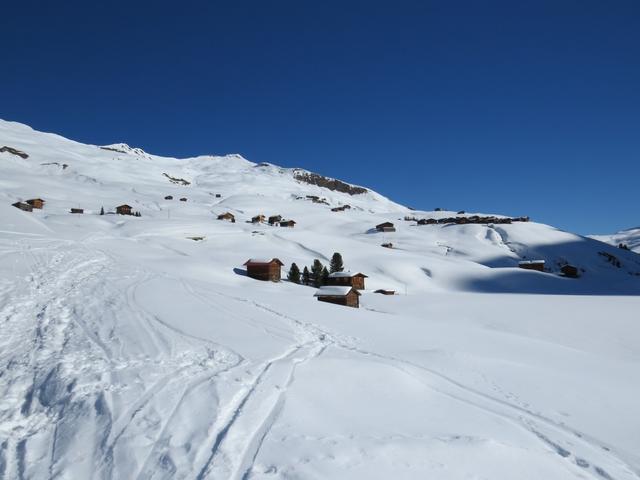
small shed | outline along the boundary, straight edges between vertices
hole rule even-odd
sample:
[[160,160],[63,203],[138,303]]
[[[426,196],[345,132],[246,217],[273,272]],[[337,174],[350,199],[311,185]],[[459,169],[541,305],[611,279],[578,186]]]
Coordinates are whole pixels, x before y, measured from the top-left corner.
[[285,221],[281,221],[280,224],[281,227],[287,227],[292,228],[295,226],[296,222],[293,220],[287,220]]
[[188,201],[187,200],[187,198],[185,197],[181,197],[179,200],[179,201],[184,202]]
[[579,272],[578,268],[572,265],[568,264],[561,267],[561,272],[565,277],[574,278],[578,278],[579,276]]
[[247,269],[247,275],[251,278],[266,281],[272,281],[276,282],[281,280],[281,267],[284,265],[277,257],[270,260],[264,259],[250,259],[243,264]]
[[221,194],[217,193],[216,195],[215,193],[215,198],[221,198]]
[[272,225],[278,223],[282,220],[282,216],[280,215],[273,215],[268,218],[268,223]]
[[348,286],[323,286],[318,289],[314,295],[319,301],[356,308],[359,308],[359,296],[361,295],[355,288]]
[[386,243],[381,244],[381,246],[386,248],[393,249],[393,243],[388,242]]
[[163,198],[166,200],[173,200],[173,196],[172,195],[168,195]]
[[355,288],[357,290],[365,290],[365,281],[364,279],[368,277],[362,273],[358,272],[357,273],[347,272],[335,272],[330,274],[327,281],[327,285],[332,286],[347,286]]
[[394,290],[378,289],[373,292],[377,294],[388,295],[395,295],[395,291]]
[[545,262],[544,260],[529,260],[525,261],[520,261],[518,264],[519,268],[530,270],[534,270],[542,272],[544,272]]
[[80,208],[71,208],[70,211],[71,214],[82,214],[84,213],[84,209]]
[[225,212],[225,213],[218,215],[217,219],[220,220],[225,220],[235,223],[235,217],[232,213],[228,212]]
[[42,209],[44,205],[45,202],[46,201],[40,198],[34,198],[36,199],[32,199],[26,200],[26,203],[37,209]]
[[126,204],[122,204],[124,205],[117,206],[116,209],[116,213],[122,215],[132,215],[132,207]]
[[376,226],[376,230],[380,232],[395,232],[396,230],[394,224],[390,222],[385,222]]
[[33,207],[29,204],[24,202],[17,202],[12,204],[12,206],[27,212],[31,212],[33,211]]
[[266,219],[265,215],[260,214],[253,217],[252,216],[251,223],[263,223]]

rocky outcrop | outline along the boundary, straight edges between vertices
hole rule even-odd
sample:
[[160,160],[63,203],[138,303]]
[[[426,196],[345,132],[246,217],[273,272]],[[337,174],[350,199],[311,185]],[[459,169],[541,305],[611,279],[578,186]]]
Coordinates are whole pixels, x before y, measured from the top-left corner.
[[294,171],[293,177],[298,181],[321,187],[326,188],[332,191],[336,191],[353,195],[363,194],[369,192],[366,188],[354,186],[341,181],[323,176],[315,173],[299,170],[300,171]]

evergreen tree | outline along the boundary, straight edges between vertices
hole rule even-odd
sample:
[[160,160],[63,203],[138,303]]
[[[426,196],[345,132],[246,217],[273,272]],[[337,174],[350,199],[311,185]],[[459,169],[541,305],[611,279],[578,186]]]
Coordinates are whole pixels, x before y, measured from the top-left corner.
[[344,269],[343,260],[341,254],[337,252],[335,252],[332,257],[331,259],[330,266],[330,273],[338,272],[342,272]]
[[309,285],[310,283],[310,273],[306,265],[303,270],[302,277],[302,283],[305,285]]
[[328,283],[329,276],[329,272],[326,267],[323,267],[321,277],[321,285],[327,285]]
[[300,283],[300,271],[296,263],[292,263],[287,277],[289,281],[298,284]]
[[101,206],[100,215],[104,215],[105,214],[103,206],[102,208]]
[[318,288],[322,285],[322,272],[324,267],[321,262],[317,259],[315,259],[311,268],[311,279],[315,287]]

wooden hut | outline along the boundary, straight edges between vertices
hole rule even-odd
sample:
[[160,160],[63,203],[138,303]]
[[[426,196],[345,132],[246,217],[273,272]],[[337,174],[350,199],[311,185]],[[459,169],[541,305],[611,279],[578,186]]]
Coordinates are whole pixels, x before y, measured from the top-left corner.
[[217,219],[220,220],[225,220],[235,223],[235,217],[232,213],[228,212],[225,212],[225,213],[218,215]]
[[332,286],[347,286],[355,288],[357,290],[365,290],[365,278],[369,278],[367,276],[361,273],[343,272],[335,272],[330,274],[327,281],[327,285]]
[[243,263],[247,270],[247,275],[251,278],[266,281],[272,281],[276,282],[281,280],[281,267],[284,265],[277,257],[270,260],[262,259],[249,259],[247,262]]
[[179,201],[184,202],[188,201],[187,200],[187,198],[185,197],[181,197],[179,200]]
[[273,215],[268,218],[268,223],[271,225],[273,225],[280,222],[282,220],[282,216],[280,215]]
[[395,291],[394,290],[378,289],[373,292],[377,294],[388,295],[395,295]]
[[30,204],[22,202],[17,202],[12,204],[12,206],[27,212],[31,212],[33,211],[33,207]]
[[172,195],[168,195],[163,198],[166,200],[173,200],[173,196]]
[[132,207],[126,204],[122,204],[124,205],[117,206],[116,209],[116,213],[122,215],[132,215]]
[[393,249],[393,243],[389,242],[381,244],[381,246],[386,248]]
[[253,217],[252,216],[251,223],[261,223],[265,222],[266,218],[265,215],[260,214]]
[[32,199],[26,200],[26,203],[32,206],[33,208],[38,209],[42,209],[44,205],[45,201],[43,199],[39,198],[34,198],[36,199]]
[[544,272],[545,262],[544,260],[529,260],[525,261],[520,261],[518,264],[519,268],[530,270],[534,270],[542,272]]
[[360,293],[352,287],[348,286],[323,286],[318,289],[314,295],[319,301],[356,308],[359,308],[359,299]]
[[573,278],[577,278],[579,277],[579,273],[578,268],[572,265],[567,264],[561,267],[561,273],[566,277]]
[[71,208],[70,211],[71,214],[82,214],[84,213],[84,209],[80,208]]
[[279,227],[287,227],[292,228],[295,226],[296,222],[293,220],[287,220],[285,221],[281,221],[279,225],[281,226]]
[[216,195],[215,193],[215,198],[221,198],[221,194],[217,193]]
[[385,222],[380,224],[375,227],[377,231],[382,232],[395,232],[396,230],[394,224],[390,222]]

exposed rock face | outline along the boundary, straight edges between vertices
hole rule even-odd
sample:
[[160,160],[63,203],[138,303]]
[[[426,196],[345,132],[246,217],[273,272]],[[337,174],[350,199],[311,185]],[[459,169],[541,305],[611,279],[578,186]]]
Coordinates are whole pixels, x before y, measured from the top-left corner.
[[294,171],[294,178],[299,181],[318,186],[334,191],[336,191],[353,195],[363,194],[369,192],[366,188],[354,186],[338,180],[329,178],[318,174],[304,171]]
[[0,152],[7,152],[20,157],[24,159],[26,159],[30,156],[28,154],[24,152],[8,146],[2,146],[4,147],[0,147]]
[[190,182],[184,179],[176,177],[174,177],[166,173],[161,174],[168,178],[172,183],[186,186],[190,185]]

